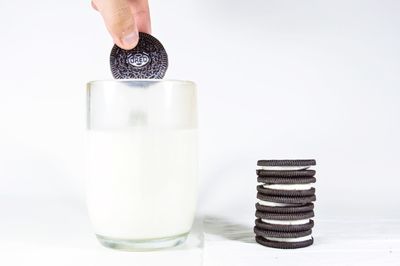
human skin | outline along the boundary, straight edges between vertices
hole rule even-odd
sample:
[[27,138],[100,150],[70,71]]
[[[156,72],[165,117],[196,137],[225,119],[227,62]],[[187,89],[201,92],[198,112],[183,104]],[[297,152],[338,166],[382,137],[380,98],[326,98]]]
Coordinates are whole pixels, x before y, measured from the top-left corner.
[[92,7],[98,11],[102,16],[106,27],[112,37],[115,44],[121,48],[127,50],[132,49],[137,45],[139,38],[138,32],[151,33],[151,26],[148,0],[92,0]]

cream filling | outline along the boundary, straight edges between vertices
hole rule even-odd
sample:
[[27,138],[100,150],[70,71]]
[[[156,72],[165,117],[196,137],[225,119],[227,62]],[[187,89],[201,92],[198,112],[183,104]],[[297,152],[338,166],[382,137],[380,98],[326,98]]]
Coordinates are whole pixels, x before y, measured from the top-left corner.
[[267,201],[259,200],[258,202],[260,205],[272,207],[285,207],[294,206],[298,206],[299,204],[282,203],[271,202]]
[[268,170],[279,171],[286,170],[290,171],[299,170],[306,170],[312,166],[257,166],[257,169],[260,170]]
[[281,190],[308,190],[312,188],[312,184],[264,184],[263,187],[265,188]]
[[310,219],[294,220],[277,220],[261,219],[261,221],[267,223],[271,224],[286,225],[301,225],[306,224],[310,222]]
[[310,235],[307,236],[295,238],[284,238],[268,237],[263,237],[266,239],[271,241],[286,242],[300,242],[310,240],[312,239],[312,236]]

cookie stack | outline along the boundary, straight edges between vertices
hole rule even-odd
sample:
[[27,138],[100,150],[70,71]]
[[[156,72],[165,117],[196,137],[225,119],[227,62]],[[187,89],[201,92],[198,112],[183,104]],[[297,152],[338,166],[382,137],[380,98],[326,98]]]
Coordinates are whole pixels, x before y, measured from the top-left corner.
[[312,217],[314,217],[314,205],[312,202],[316,200],[315,189],[312,184],[316,182],[315,175],[315,170],[309,168],[316,165],[315,160],[261,160],[257,162],[257,181],[262,184],[257,186],[257,190],[256,217],[254,231],[256,235],[256,241],[260,244],[269,247],[285,249],[290,249],[306,247],[313,244],[313,239],[311,235],[314,224]]

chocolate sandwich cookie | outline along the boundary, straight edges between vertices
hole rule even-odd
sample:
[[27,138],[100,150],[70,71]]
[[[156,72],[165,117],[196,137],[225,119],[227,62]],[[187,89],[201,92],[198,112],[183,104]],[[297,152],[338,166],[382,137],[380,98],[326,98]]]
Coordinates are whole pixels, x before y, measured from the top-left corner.
[[312,203],[308,203],[304,205],[296,206],[287,206],[283,207],[273,206],[269,206],[261,205],[260,203],[256,203],[256,210],[263,212],[278,213],[286,213],[290,214],[306,212],[313,211],[314,207],[314,204]]
[[[285,206],[291,206],[292,204],[297,205],[303,205],[312,202],[316,200],[316,196],[315,195],[296,197],[280,196],[266,195],[259,192],[257,194],[257,199],[260,199],[259,203],[262,204],[264,202],[281,203],[279,204],[272,205],[273,206],[278,206],[276,207]],[[264,204],[267,206],[271,206],[271,205],[269,204]],[[284,203],[285,205],[279,205]],[[288,205],[286,205],[286,204],[290,204]]]
[[311,235],[306,237],[291,239],[287,239],[283,241],[280,240],[282,239],[269,238],[265,238],[261,236],[256,236],[256,242],[264,246],[271,247],[271,248],[288,249],[305,248],[303,247],[311,246],[313,243],[313,239]]
[[314,212],[312,211],[301,213],[288,214],[282,213],[273,213],[257,211],[255,215],[258,219],[256,221],[256,226],[265,230],[284,232],[293,232],[309,230],[313,227],[314,223],[310,218],[314,217]]
[[[268,195],[279,196],[298,197],[307,196],[311,196],[315,194],[315,188],[306,186],[302,187],[301,185],[293,185],[290,187],[292,185],[260,185],[258,186],[257,187],[257,191],[263,194]],[[308,188],[306,189],[300,189],[302,188]],[[278,187],[276,188],[276,190],[274,186]]]
[[310,245],[313,243],[313,239],[311,235],[312,231],[311,230],[307,230],[295,232],[280,232],[262,229],[257,226],[253,228],[256,235],[256,242],[265,246],[284,249],[305,247]]
[[117,79],[159,79],[163,78],[168,67],[168,56],[162,44],[154,37],[148,34],[140,32],[139,35],[139,41],[136,47],[130,50],[125,50],[120,48],[116,45],[113,46],[110,57],[110,64],[112,75]]
[[316,165],[316,161],[312,159],[308,159],[306,160],[259,160],[257,163],[258,168],[264,170],[303,170],[307,169],[312,166]]
[[291,224],[293,225],[285,224],[277,224],[265,222],[260,218],[259,218],[255,220],[255,223],[257,227],[265,230],[276,231],[285,232],[289,232],[304,231],[309,230],[313,228],[314,224],[313,220],[311,218],[307,223],[299,224]]

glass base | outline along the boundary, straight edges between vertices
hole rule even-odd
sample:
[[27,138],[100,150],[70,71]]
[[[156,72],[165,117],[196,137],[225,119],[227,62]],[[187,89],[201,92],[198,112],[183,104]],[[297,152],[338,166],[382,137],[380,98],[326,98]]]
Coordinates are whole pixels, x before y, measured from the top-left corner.
[[189,233],[185,233],[180,235],[162,238],[154,239],[145,239],[135,240],[123,239],[119,239],[97,235],[96,236],[99,241],[103,246],[114,249],[129,251],[149,251],[167,248],[174,247],[181,244],[185,242]]

